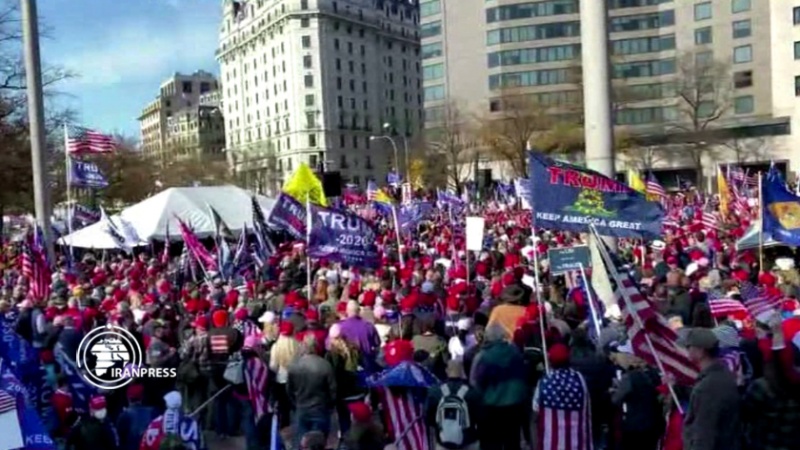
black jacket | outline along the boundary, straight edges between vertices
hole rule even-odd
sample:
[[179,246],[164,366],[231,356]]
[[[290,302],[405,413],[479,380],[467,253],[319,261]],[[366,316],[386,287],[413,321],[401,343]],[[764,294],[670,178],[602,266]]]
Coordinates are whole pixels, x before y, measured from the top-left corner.
[[328,361],[316,355],[304,355],[291,365],[288,370],[287,393],[291,403],[296,411],[306,413],[330,414],[334,408],[337,390],[336,379],[333,368]]
[[[443,384],[447,385],[451,395],[455,395],[463,385],[469,388],[464,396],[468,411],[470,422],[470,426],[464,430],[464,438],[462,447],[468,446],[476,442],[479,438],[477,424],[480,419],[482,404],[482,399],[476,388],[470,387],[466,380],[454,378],[448,378]],[[436,415],[438,407],[443,395],[441,384],[430,388],[426,399],[425,414],[425,423],[436,430],[436,440],[439,445],[443,445],[439,440],[438,430],[439,426]]]

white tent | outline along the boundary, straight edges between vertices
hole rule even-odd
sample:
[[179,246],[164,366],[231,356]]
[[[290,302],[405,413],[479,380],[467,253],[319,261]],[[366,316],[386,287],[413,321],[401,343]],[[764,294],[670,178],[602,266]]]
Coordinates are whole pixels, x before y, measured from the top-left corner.
[[[759,236],[760,221],[753,224],[736,243],[736,247],[737,251],[742,251],[750,249],[758,249],[762,240]],[[763,234],[763,245],[765,248],[783,246],[784,244],[773,239],[772,234],[767,232]]]
[[[214,235],[214,225],[207,206],[211,206],[233,233],[237,234],[246,226],[252,230],[253,224],[253,210],[250,192],[234,186],[219,186],[170,188],[125,209],[111,219],[116,221],[116,216],[120,217],[134,229],[142,241],[157,240],[164,240],[168,233],[170,241],[181,240],[177,217],[191,228],[198,237],[202,238]],[[59,239],[58,244],[87,248],[117,248],[112,237],[108,236],[102,223],[97,223]],[[266,217],[276,201],[257,194],[257,199]]]

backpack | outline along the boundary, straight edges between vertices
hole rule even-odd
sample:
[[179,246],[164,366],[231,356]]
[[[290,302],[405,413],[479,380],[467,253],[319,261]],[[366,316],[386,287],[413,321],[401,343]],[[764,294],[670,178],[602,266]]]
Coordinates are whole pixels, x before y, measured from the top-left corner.
[[439,430],[438,434],[439,440],[442,444],[448,447],[459,448],[463,446],[465,438],[464,431],[471,427],[471,422],[468,408],[465,396],[469,388],[467,385],[462,385],[454,395],[447,384],[443,384],[441,388],[442,392],[442,397],[438,404],[436,412],[436,420]]

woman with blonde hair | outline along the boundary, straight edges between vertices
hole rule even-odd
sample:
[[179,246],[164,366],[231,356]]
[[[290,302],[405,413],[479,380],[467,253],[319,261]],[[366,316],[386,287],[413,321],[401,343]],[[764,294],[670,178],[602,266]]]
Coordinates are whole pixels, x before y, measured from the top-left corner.
[[364,398],[365,392],[359,386],[358,373],[360,369],[361,356],[358,347],[346,340],[341,334],[341,330],[339,324],[335,324],[330,327],[328,337],[328,351],[326,358],[334,369],[337,392],[336,410],[342,436],[346,434],[350,426],[350,419],[349,404]]
[[290,425],[290,417],[291,405],[288,397],[286,385],[288,378],[288,367],[301,356],[301,345],[294,337],[294,327],[290,321],[284,321],[280,323],[278,337],[271,349],[270,354],[269,366],[270,370],[276,374],[274,388],[274,392],[275,398],[278,404],[278,416],[279,430]]

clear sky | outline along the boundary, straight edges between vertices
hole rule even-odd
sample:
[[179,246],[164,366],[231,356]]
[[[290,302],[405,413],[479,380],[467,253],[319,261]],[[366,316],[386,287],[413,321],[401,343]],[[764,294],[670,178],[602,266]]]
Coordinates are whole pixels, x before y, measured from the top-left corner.
[[49,30],[49,36],[41,40],[43,64],[60,65],[77,73],[80,77],[61,83],[56,89],[64,94],[59,96],[57,102],[68,105],[79,113],[81,125],[109,132],[119,132],[138,137],[139,131],[137,117],[145,104],[155,98],[161,82],[175,72],[189,73],[201,69],[218,74],[218,65],[214,59],[223,0],[37,0],[40,18]]

